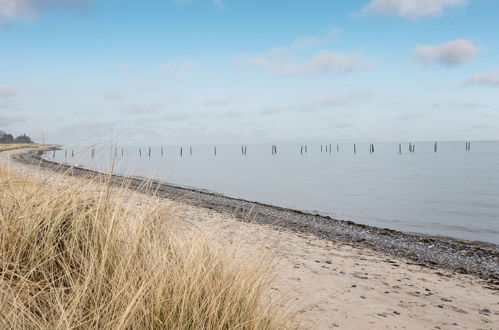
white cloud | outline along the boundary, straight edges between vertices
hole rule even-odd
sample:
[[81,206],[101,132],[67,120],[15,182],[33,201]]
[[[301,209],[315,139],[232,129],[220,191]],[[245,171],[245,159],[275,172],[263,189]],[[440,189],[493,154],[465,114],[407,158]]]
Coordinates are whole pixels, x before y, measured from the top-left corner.
[[3,98],[7,97],[11,97],[15,95],[15,93],[14,89],[8,86],[2,85],[0,85],[0,97],[4,97]]
[[124,113],[136,115],[145,114],[155,113],[160,110],[165,106],[161,104],[133,104],[135,105],[130,105],[123,107],[120,111]]
[[464,85],[487,86],[499,87],[499,71],[493,71],[482,74],[477,74],[468,79],[464,82]]
[[298,49],[310,47],[315,46],[319,44],[329,42],[335,40],[339,36],[341,32],[339,28],[334,26],[330,30],[327,35],[323,36],[308,36],[300,38],[295,40],[291,43],[290,48],[294,49]]
[[422,114],[414,113],[405,113],[395,118],[398,120],[404,120],[402,121],[410,120],[419,119],[423,117],[423,115]]
[[113,90],[104,90],[100,92],[102,93],[101,94],[104,99],[112,101],[115,101],[123,99],[123,94]]
[[178,64],[167,64],[163,66],[162,71],[164,75],[167,79],[176,80],[181,80],[186,79],[191,75],[194,70],[194,63],[189,61],[185,61],[185,62]]
[[290,112],[311,112],[317,109],[322,108],[329,108],[339,106],[343,106],[348,104],[352,102],[368,98],[374,97],[374,92],[369,90],[355,90],[350,92],[341,94],[331,94],[321,99],[310,102],[298,104],[294,104],[286,106],[277,106],[267,107],[261,110],[261,114],[266,115],[270,115],[279,113]]
[[248,60],[248,63],[265,69],[275,74],[282,75],[309,75],[327,72],[325,73],[335,74],[346,73],[371,66],[371,62],[363,58],[357,54],[343,54],[324,50],[319,52],[316,56],[305,62],[301,63],[296,63],[288,60],[288,56],[284,56],[282,52],[276,53],[274,49],[265,54],[256,56]]
[[244,102],[244,100],[239,98],[231,97],[214,97],[216,98],[211,98],[204,101],[203,104],[207,106],[225,106],[230,105],[236,103]]
[[379,16],[396,16],[413,19],[428,17],[440,16],[445,9],[464,6],[468,3],[468,0],[372,0],[366,5],[365,5],[362,11],[366,14],[371,14]]
[[313,46],[318,44],[321,42],[321,38],[314,36],[310,36],[312,37],[305,37],[297,39],[296,40],[292,42],[291,47],[294,48],[303,48]]
[[468,41],[463,39],[459,39],[439,45],[423,45],[417,47],[414,54],[414,58],[425,65],[429,65],[435,62],[448,66],[453,66],[464,63],[468,61],[477,54],[479,48]]
[[179,112],[173,112],[171,113],[167,113],[160,116],[159,119],[166,121],[176,121],[174,122],[184,121],[190,118],[190,115],[185,113]]
[[36,18],[39,14],[41,10],[48,6],[52,5],[56,5],[79,4],[85,1],[83,0],[0,0],[0,21],[27,18]]
[[17,123],[26,122],[27,120],[27,118],[18,116],[5,116],[0,114],[0,127],[4,128],[9,126],[13,123]]

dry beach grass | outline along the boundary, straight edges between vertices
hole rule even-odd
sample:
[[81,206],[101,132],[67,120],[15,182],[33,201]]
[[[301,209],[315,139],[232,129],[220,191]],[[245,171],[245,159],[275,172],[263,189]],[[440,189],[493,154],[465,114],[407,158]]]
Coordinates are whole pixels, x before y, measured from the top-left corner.
[[0,328],[25,329],[123,329],[127,328],[210,329],[272,329],[284,327],[269,302],[265,303],[262,295],[269,281],[269,272],[256,258],[254,262],[237,263],[227,250],[215,249],[204,235],[186,235],[189,229],[170,209],[150,198],[145,201],[125,188],[112,189],[104,181],[97,184],[81,181],[77,184],[54,187],[43,181],[39,182],[28,180],[4,166],[0,173]]

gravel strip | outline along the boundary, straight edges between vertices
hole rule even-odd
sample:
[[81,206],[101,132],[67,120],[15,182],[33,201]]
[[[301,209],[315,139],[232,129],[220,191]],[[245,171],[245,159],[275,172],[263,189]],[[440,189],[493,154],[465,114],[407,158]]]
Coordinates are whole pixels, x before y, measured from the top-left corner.
[[282,229],[290,230],[295,232],[312,234],[319,238],[341,242],[361,248],[369,248],[376,251],[382,252],[388,256],[408,258],[412,263],[433,268],[446,268],[459,273],[475,275],[488,281],[492,288],[499,289],[499,246],[480,242],[471,242],[445,237],[438,237],[420,234],[405,233],[388,229],[377,228],[348,221],[334,219],[330,217],[243,200],[228,197],[218,194],[175,186],[157,181],[138,178],[126,178],[114,175],[112,176],[81,168],[59,164],[40,158],[44,150],[32,150],[14,157],[17,161],[53,170],[64,171],[71,176],[95,177],[100,175],[104,179],[110,179],[113,184],[120,185],[125,182],[133,189],[143,189],[148,192],[153,192],[161,197],[177,200],[194,205],[228,213],[243,221],[266,224]]

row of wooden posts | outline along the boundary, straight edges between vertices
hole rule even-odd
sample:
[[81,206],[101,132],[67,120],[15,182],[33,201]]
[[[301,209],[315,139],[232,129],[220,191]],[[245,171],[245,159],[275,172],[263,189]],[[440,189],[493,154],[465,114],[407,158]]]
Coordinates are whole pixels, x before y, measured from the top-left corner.
[[[321,145],[320,149],[322,154],[325,150],[325,153],[332,153],[332,145],[331,144],[327,145]],[[301,145],[300,150],[301,154],[308,153],[308,145]],[[415,144],[409,143],[408,147],[410,153],[415,153]],[[247,157],[247,146],[243,145],[241,147],[241,154]],[[277,145],[272,145],[271,154],[276,156],[277,152]],[[465,150],[470,152],[471,148],[471,142],[465,142]],[[369,144],[369,150],[370,154],[375,152],[374,144]],[[434,142],[434,152],[436,153],[438,149],[438,142]],[[152,148],[150,146],[148,149],[148,157],[151,157],[152,152]],[[180,147],[180,157],[183,157],[184,151],[183,147]],[[353,153],[356,154],[357,150],[356,144],[353,144]],[[95,156],[95,149],[91,149],[91,157],[94,158]],[[402,144],[399,144],[399,154],[402,154]],[[193,150],[191,145],[189,148],[189,154],[193,155]],[[217,148],[218,147],[214,146],[214,155],[217,156]],[[164,156],[164,149],[165,148],[161,147],[161,156]],[[118,149],[116,146],[115,151],[115,156],[118,157]],[[121,157],[125,156],[124,155],[124,150],[125,149],[121,148]],[[142,148],[139,148],[139,156],[142,157]],[[53,156],[55,159],[56,151],[56,147],[53,150]],[[65,158],[68,158],[68,150],[65,150]],[[339,152],[340,150],[338,143],[336,146],[336,151]],[[74,157],[74,152],[75,151],[71,150],[71,157]]]

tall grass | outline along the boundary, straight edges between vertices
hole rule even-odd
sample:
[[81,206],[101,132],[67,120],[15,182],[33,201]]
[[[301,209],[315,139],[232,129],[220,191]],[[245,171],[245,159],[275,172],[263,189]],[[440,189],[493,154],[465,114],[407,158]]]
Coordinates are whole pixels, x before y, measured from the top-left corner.
[[207,238],[192,234],[192,230],[168,207],[130,192],[126,187],[115,189],[105,184],[92,185],[82,180],[80,184],[62,185],[56,188],[46,183],[29,182],[4,170],[0,177],[0,328],[27,329],[268,329],[284,328],[284,324],[264,295],[269,278],[268,273],[259,262],[240,262],[233,258],[230,252],[214,249]]
[[35,147],[42,146],[44,145],[30,144],[0,144],[0,152],[5,151],[24,148],[31,148]]

